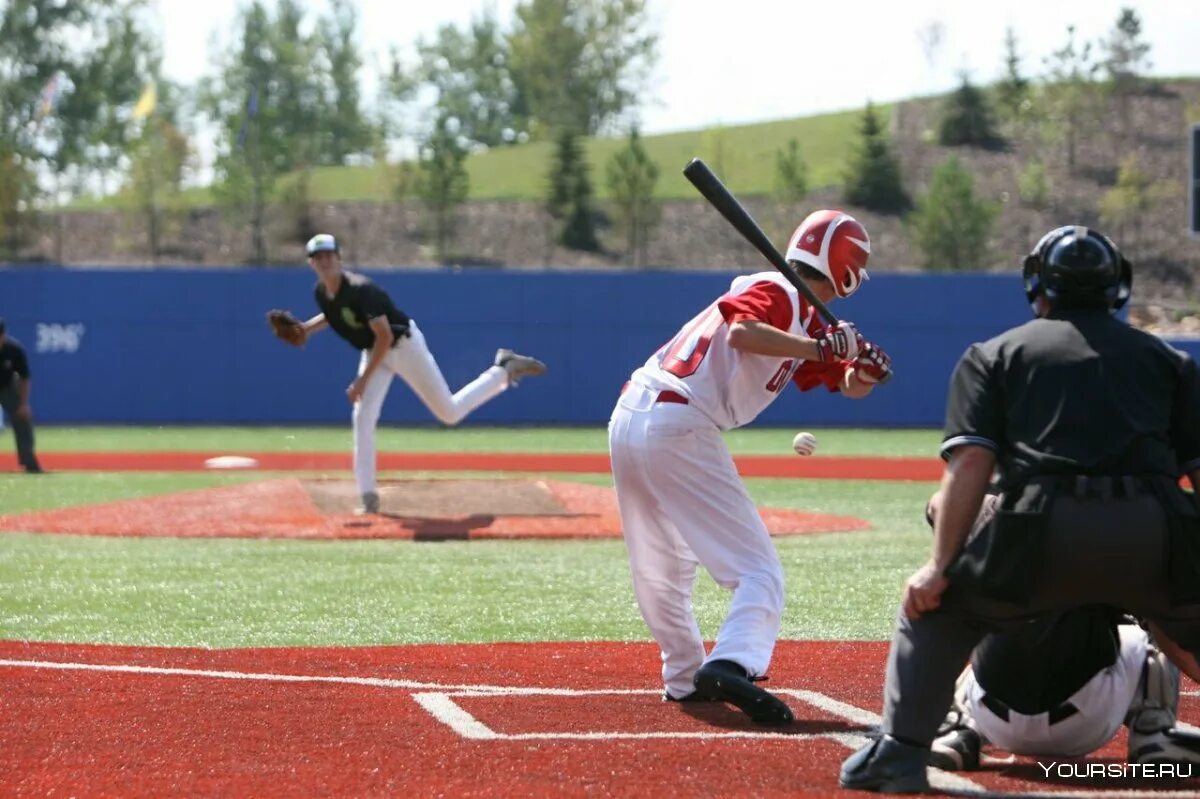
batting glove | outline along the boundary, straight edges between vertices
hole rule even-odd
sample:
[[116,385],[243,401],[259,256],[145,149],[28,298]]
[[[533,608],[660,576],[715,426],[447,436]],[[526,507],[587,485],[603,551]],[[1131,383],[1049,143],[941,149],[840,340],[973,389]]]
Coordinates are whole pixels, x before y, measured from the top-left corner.
[[819,360],[824,363],[829,363],[840,360],[854,360],[859,353],[864,340],[853,323],[844,321],[828,327],[816,338]]
[[864,341],[861,349],[854,362],[854,371],[858,378],[865,383],[880,383],[885,382],[892,377],[891,359],[884,351],[874,344]]

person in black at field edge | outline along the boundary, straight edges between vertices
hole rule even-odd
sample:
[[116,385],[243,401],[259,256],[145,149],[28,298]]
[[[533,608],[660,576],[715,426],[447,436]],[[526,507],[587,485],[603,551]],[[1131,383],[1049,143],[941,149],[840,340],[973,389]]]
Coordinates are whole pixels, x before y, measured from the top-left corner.
[[[1177,482],[1186,473],[1193,487],[1200,485],[1200,371],[1193,360],[1152,335],[1131,328],[1111,314],[1128,300],[1133,268],[1108,238],[1083,226],[1065,226],[1046,234],[1024,261],[1025,292],[1038,318],[965,351],[951,378],[942,452],[947,461],[931,559],[907,581],[887,663],[882,734],[846,760],[840,771],[842,788],[901,793],[929,790],[926,767],[932,741],[950,705],[957,678],[982,637],[1047,612],[1097,604],[1114,606],[1146,620],[1193,658],[1200,652],[1200,508]],[[993,519],[969,536],[994,470],[1001,495]]]
[[30,403],[31,375],[25,350],[18,342],[7,335],[5,320],[0,317],[0,407],[12,425],[16,444],[19,464],[30,474],[44,473],[35,455],[33,419]]
[[357,376],[345,392],[353,407],[354,469],[362,503],[360,513],[379,513],[380,503],[376,479],[376,427],[393,376],[402,378],[431,412],[445,425],[456,425],[471,412],[515,384],[523,377],[543,374],[547,370],[542,361],[499,348],[493,365],[456,393],[452,393],[416,322],[396,307],[387,293],[365,276],[343,269],[337,242],[331,234],[317,234],[305,245],[309,264],[319,278],[314,288],[315,301],[321,312],[303,323],[301,343],[328,326],[361,354]]

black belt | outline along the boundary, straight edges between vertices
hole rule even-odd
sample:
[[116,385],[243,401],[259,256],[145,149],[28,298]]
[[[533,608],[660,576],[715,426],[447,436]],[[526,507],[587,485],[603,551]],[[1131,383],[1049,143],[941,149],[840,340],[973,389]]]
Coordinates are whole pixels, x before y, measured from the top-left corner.
[[1093,498],[1108,499],[1114,497],[1123,497],[1130,498],[1154,492],[1154,478],[1134,475],[1107,476],[1062,474],[1033,477],[1028,480],[1027,484],[1056,490],[1060,495],[1074,495],[1077,499]]
[[[979,701],[995,715],[1005,722],[1009,721],[1011,711],[1007,705],[990,694],[984,693]],[[1080,711],[1069,700],[1048,711],[1048,724],[1051,726],[1075,715]],[[1024,715],[1035,715],[1033,714],[1020,714]]]

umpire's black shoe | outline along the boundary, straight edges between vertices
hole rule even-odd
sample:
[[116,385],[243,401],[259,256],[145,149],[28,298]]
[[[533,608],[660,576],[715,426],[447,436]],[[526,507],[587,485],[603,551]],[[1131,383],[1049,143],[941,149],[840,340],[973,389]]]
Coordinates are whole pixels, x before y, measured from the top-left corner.
[[928,760],[928,764],[945,771],[969,771],[978,770],[981,758],[982,740],[979,734],[974,730],[961,725],[936,738],[932,745]]
[[841,767],[839,784],[842,788],[883,793],[920,793],[929,791],[927,772],[928,749],[899,742],[887,734],[877,740],[870,742],[846,760]]
[[748,715],[754,722],[762,724],[788,724],[794,721],[794,715],[788,706],[775,696],[755,685],[744,668],[736,663],[726,660],[713,660],[701,666],[694,677],[695,693],[719,701],[727,702],[736,706]]

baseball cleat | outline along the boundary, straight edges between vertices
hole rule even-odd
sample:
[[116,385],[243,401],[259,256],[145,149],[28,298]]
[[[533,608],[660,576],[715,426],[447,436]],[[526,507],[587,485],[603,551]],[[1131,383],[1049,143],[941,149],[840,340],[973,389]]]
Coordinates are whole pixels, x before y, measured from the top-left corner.
[[362,515],[375,514],[379,513],[380,507],[380,500],[378,492],[367,492],[362,495],[362,503],[355,511],[356,515]]
[[976,731],[965,726],[955,728],[933,740],[928,760],[929,765],[947,771],[971,771],[979,769],[982,744],[982,739]]
[[726,660],[714,660],[701,665],[694,678],[696,693],[714,700],[733,704],[747,714],[754,722],[764,724],[788,724],[794,721],[794,715],[785,703],[765,690],[756,686],[745,669],[736,663]]
[[929,750],[900,742],[888,735],[884,736],[865,745],[843,763],[840,771],[839,784],[841,788],[886,793],[923,793],[929,790],[926,762]]
[[694,691],[678,698],[674,697],[668,692],[664,691],[661,701],[675,703],[699,703],[719,701],[714,697],[702,695],[699,691]]
[[1139,764],[1200,764],[1200,736],[1193,733],[1172,729],[1148,733],[1141,733],[1130,729],[1128,741],[1128,762]]
[[522,377],[542,375],[546,372],[546,364],[534,358],[518,354],[509,349],[502,348],[497,350],[494,361],[495,365],[504,368],[507,374],[509,385],[517,385]]

